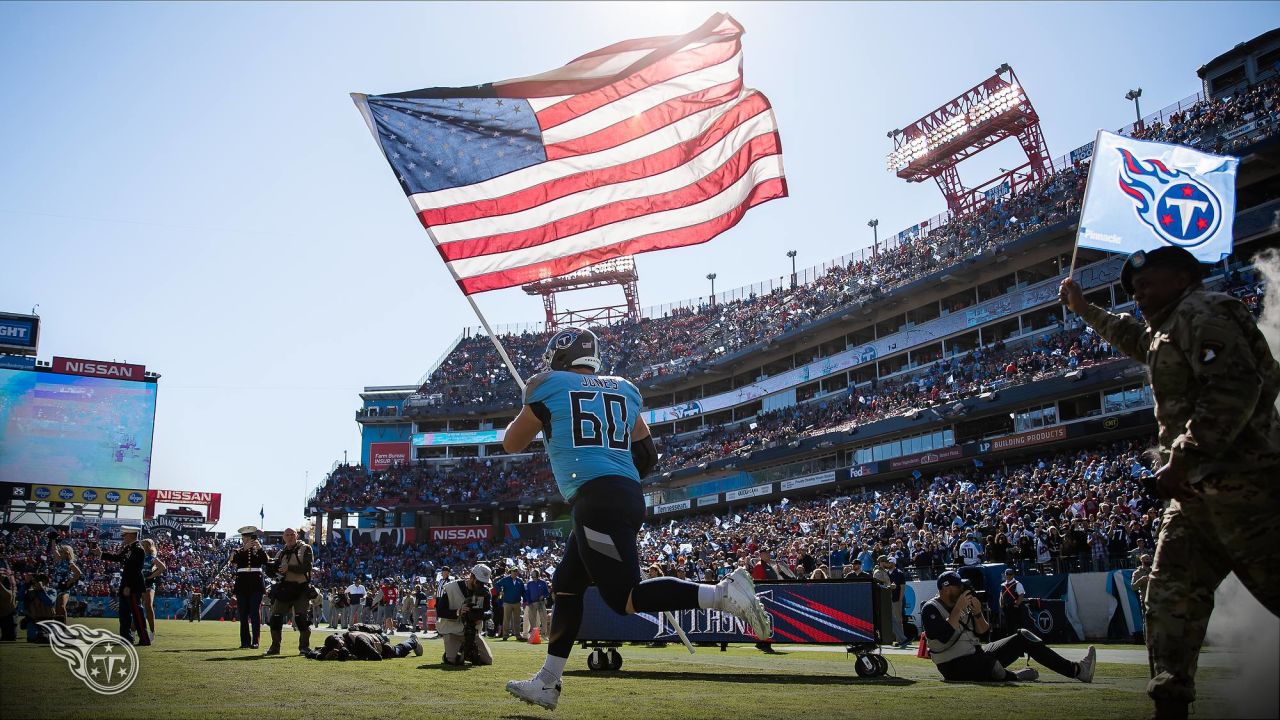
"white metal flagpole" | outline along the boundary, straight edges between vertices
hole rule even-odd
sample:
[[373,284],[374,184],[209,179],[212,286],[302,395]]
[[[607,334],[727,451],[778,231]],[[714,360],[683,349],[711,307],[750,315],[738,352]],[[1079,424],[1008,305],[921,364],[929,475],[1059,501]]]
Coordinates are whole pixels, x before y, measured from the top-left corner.
[[511,375],[522,392],[524,391],[525,384],[514,364],[501,342],[491,328],[487,320],[475,302],[471,295],[466,295],[468,301],[495,347],[500,355]]

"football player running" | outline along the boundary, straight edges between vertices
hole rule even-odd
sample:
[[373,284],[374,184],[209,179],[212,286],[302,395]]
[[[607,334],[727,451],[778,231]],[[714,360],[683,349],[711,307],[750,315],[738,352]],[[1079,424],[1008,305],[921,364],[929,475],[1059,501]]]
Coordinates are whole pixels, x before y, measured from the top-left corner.
[[756,596],[752,577],[741,568],[714,585],[704,585],[665,576],[642,581],[636,539],[646,511],[639,483],[660,459],[641,413],[642,398],[637,388],[625,378],[597,375],[601,365],[598,339],[589,329],[563,328],[552,337],[543,356],[547,370],[530,378],[525,389],[523,409],[507,428],[503,444],[508,453],[522,452],[540,431],[560,493],[572,506],[573,530],[551,583],[555,599],[544,667],[530,680],[509,682],[506,689],[517,698],[548,709],[556,708],[561,690],[561,676],[583,618],[583,592],[595,583],[605,603],[618,614],[649,613],[703,608],[720,610],[742,619],[760,640],[772,637],[771,619]]

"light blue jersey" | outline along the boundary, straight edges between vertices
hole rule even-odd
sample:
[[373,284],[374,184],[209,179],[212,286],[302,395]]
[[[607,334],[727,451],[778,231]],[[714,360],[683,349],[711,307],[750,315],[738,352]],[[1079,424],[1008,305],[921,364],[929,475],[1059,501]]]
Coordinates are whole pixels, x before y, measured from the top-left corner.
[[543,424],[544,441],[558,488],[565,499],[570,502],[585,483],[601,476],[620,476],[641,482],[631,456],[631,432],[641,411],[642,399],[638,390],[630,381],[618,377],[593,375],[567,371],[548,371],[532,377],[526,385],[525,402]]

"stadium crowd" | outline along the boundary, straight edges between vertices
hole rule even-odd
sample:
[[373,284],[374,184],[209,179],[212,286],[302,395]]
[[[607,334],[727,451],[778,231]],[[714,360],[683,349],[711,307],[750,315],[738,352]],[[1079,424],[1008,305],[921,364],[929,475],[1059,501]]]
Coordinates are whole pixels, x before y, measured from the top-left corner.
[[543,495],[556,496],[557,492],[545,455],[537,454],[524,459],[494,461],[486,458],[467,458],[449,467],[419,462],[370,473],[361,465],[339,465],[331,472],[310,502],[312,506],[326,508],[390,506],[415,504],[428,505],[515,500]]
[[[658,376],[694,372],[717,357],[803,325],[833,311],[903,285],[1051,224],[1071,219],[1079,211],[1089,167],[1081,162],[1061,168],[1029,189],[977,212],[931,228],[927,222],[910,229],[894,246],[887,243],[869,259],[834,265],[814,281],[792,288],[781,285],[769,292],[725,303],[676,308],[659,317],[595,329],[611,352],[608,370],[641,381]],[[1187,144],[1223,153],[1280,127],[1280,82],[1270,81],[1220,100],[1207,99],[1133,130],[1135,137]],[[421,394],[439,396],[438,404],[447,408],[470,403],[514,405],[519,394],[487,337],[477,336],[463,339],[423,385]],[[548,334],[529,332],[501,337],[524,378],[537,371]],[[1224,133],[1256,122],[1256,131],[1225,140]]]
[[743,452],[785,444],[800,438],[849,428],[889,417],[910,409],[923,409],[1015,385],[1031,382],[1089,366],[1114,358],[1116,353],[1107,341],[1078,323],[1076,329],[1047,334],[1018,349],[1006,347],[1002,341],[956,356],[936,360],[910,373],[868,386],[850,387],[846,392],[817,401],[759,414],[751,424],[719,425],[697,434],[659,438],[663,455],[658,471],[675,470]]

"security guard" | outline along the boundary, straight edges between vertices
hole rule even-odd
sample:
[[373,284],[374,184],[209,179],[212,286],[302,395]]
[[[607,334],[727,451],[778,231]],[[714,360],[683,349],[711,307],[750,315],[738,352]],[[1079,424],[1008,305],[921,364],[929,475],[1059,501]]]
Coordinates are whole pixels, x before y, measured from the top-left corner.
[[264,655],[279,655],[281,638],[286,614],[292,609],[299,636],[299,653],[305,655],[309,650],[311,620],[309,611],[311,601],[309,577],[313,561],[312,547],[299,540],[298,534],[293,528],[287,528],[283,531],[284,547],[270,566],[279,580],[272,588],[273,594],[269,624],[272,643]]
[[1280,614],[1280,544],[1274,542],[1280,531],[1280,420],[1275,404],[1280,387],[1280,370],[1253,318],[1243,304],[1231,296],[1203,289],[1204,267],[1183,247],[1166,246],[1129,256],[1121,271],[1121,285],[1134,299],[1146,322],[1112,313],[1086,302],[1078,285],[1069,278],[1060,283],[1060,300],[1117,348],[1149,366],[1163,465],[1155,475],[1152,491],[1169,502],[1164,515],[1146,595],[1147,643],[1155,674],[1148,687],[1159,717],[1185,717],[1195,696],[1194,673],[1212,608],[1214,588],[1232,571],[1273,614]]

